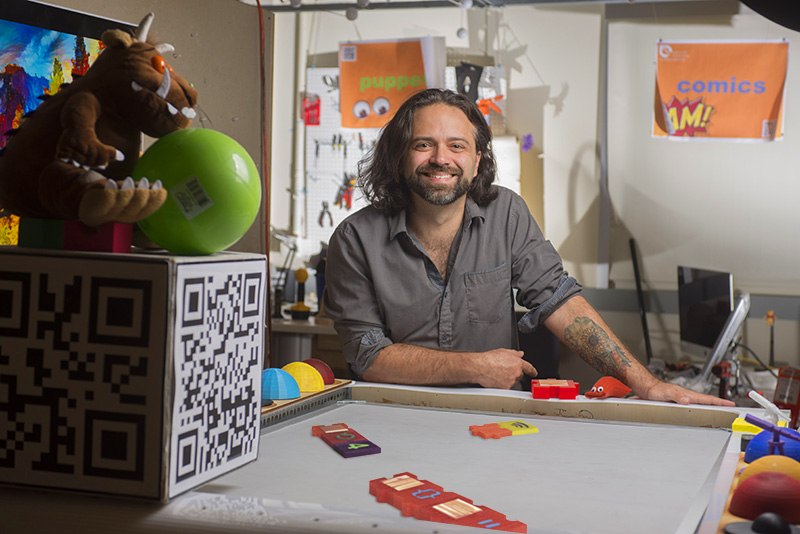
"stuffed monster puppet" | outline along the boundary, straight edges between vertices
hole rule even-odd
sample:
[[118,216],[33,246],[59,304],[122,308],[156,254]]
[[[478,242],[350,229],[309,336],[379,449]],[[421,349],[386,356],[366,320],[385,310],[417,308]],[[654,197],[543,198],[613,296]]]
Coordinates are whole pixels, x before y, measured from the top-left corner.
[[155,212],[166,200],[167,192],[158,181],[151,185],[145,177],[136,184],[130,176],[139,157],[142,132],[156,138],[189,126],[195,115],[197,92],[168,66],[162,55],[172,51],[173,47],[167,44],[154,45],[145,41],[153,18],[152,12],[142,20],[134,36],[119,30],[108,30],[100,37],[106,47],[86,73],[43,102],[14,132],[0,158],[0,207],[22,217],[77,219],[92,227],[108,222],[136,222]]

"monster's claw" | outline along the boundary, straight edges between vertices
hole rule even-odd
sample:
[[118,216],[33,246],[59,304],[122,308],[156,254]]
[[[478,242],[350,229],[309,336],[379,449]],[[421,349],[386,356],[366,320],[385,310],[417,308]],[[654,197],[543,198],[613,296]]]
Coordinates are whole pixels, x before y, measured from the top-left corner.
[[148,179],[143,177],[136,183],[132,177],[128,177],[119,184],[113,180],[106,180],[105,186],[92,188],[85,192],[80,202],[79,213],[80,220],[89,226],[98,226],[107,222],[133,223],[145,218],[157,210],[166,200],[167,192],[158,180],[151,185]]
[[175,115],[178,113],[178,109],[170,103],[167,103],[167,108],[169,112],[171,115]]
[[182,114],[186,117],[190,119],[194,119],[196,116],[196,112],[193,108],[187,107],[183,107],[181,111]]

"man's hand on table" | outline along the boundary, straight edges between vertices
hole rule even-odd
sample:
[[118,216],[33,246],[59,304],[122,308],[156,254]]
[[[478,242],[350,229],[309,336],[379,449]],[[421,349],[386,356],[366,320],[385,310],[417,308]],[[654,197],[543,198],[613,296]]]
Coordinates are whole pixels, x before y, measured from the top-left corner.
[[722,406],[732,407],[736,405],[732,401],[705,394],[703,394],[686,389],[675,384],[671,384],[666,382],[658,381],[648,387],[641,395],[642,399],[672,402],[683,405],[692,404],[698,404]]

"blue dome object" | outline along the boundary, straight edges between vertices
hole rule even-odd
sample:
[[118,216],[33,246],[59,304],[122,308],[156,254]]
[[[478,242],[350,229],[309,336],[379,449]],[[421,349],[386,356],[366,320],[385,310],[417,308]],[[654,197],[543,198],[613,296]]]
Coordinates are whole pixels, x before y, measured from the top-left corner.
[[[746,449],[744,460],[747,464],[769,454],[769,441],[773,439],[773,431],[763,430],[752,438]],[[784,455],[795,460],[800,461],[800,442],[792,439],[781,436],[781,442],[783,443]],[[797,431],[789,429],[794,434],[800,436]],[[773,454],[779,454],[776,449]]]
[[262,371],[262,399],[278,400],[293,399],[300,397],[300,390],[297,381],[287,372],[279,368],[269,368]]

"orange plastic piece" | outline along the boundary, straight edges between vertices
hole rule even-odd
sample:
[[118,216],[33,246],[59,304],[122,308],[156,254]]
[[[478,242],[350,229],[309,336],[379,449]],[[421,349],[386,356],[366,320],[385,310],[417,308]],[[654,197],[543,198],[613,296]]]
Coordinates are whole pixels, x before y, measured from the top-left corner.
[[490,424],[480,425],[471,425],[469,428],[472,434],[476,436],[479,436],[485,439],[500,439],[500,438],[513,435],[510,429],[501,427],[498,423],[491,423]]

